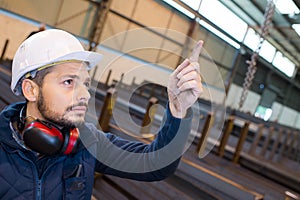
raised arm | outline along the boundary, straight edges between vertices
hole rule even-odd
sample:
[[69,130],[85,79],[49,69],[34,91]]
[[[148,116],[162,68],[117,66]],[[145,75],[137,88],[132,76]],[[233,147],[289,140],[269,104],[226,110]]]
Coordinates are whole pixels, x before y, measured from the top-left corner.
[[190,132],[191,128],[192,115],[189,109],[195,102],[202,92],[202,87],[200,75],[200,69],[198,61],[203,42],[199,41],[195,47],[190,58],[183,61],[169,77],[168,92],[169,102],[167,107],[163,124],[155,140],[149,145],[138,142],[134,142],[122,139],[111,134],[108,134],[104,137],[100,138],[97,148],[97,157],[98,161],[96,167],[96,171],[125,178],[147,181],[155,181],[163,179],[174,172],[184,151],[186,142]]

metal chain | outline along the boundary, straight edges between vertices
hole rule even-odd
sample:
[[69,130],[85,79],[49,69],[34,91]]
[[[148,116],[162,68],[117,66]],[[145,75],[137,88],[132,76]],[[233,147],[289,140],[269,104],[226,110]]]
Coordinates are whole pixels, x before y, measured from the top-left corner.
[[274,14],[275,6],[273,0],[269,0],[265,12],[264,17],[265,19],[263,24],[261,28],[261,32],[257,49],[254,51],[251,57],[251,60],[247,60],[246,62],[249,66],[248,65],[248,70],[245,77],[243,85],[243,89],[239,104],[239,109],[241,109],[245,101],[248,94],[249,89],[252,84],[257,68],[256,66],[260,51],[263,43],[266,37],[269,33],[269,30],[272,24],[272,18]]

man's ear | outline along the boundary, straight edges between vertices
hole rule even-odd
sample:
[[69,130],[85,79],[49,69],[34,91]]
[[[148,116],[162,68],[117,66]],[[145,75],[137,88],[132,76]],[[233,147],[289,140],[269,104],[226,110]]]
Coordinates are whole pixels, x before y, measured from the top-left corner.
[[25,98],[29,101],[36,101],[38,97],[39,88],[37,84],[31,80],[29,79],[25,79],[24,81],[23,79],[22,86],[22,91]]

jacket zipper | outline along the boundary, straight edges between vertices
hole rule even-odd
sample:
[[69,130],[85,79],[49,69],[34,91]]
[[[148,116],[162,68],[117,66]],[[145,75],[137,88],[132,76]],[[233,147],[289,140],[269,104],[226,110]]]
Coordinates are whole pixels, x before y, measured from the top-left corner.
[[50,170],[48,169],[50,168],[57,163],[62,160],[63,160],[63,158],[59,159],[58,159],[53,163],[46,169],[41,177],[41,179],[39,179],[38,173],[34,163],[20,152],[18,151],[19,154],[22,158],[31,163],[34,169],[34,174],[36,178],[36,187],[37,185],[36,192],[36,198],[37,200],[41,200],[42,198],[42,182],[44,174],[46,174],[46,171]]
[[36,198],[37,200],[41,200],[41,192],[42,184],[41,180],[37,178],[37,185],[36,194]]
[[[42,182],[39,178],[37,170],[35,164],[29,159],[25,156],[24,155],[23,153],[18,150],[15,151],[21,156],[19,157],[21,157],[25,160],[29,162],[33,167],[33,173],[35,174],[36,180],[37,189],[36,190],[36,198],[37,200],[41,200],[42,186]],[[14,135],[14,129],[13,129],[11,124],[10,123],[10,127],[13,132],[13,137]],[[21,144],[15,139],[19,145],[26,149],[26,147],[25,147]],[[12,146],[11,144],[8,145]]]
[[41,199],[42,187],[42,183],[41,179],[39,179],[38,173],[35,165],[32,161],[25,156],[24,155],[24,154],[19,151],[17,151],[20,156],[25,160],[31,163],[33,167],[33,171],[36,179],[36,183],[37,187],[36,192],[36,199],[39,200]]
[[40,200],[42,199],[42,188],[43,178],[47,171],[53,166],[62,160],[64,159],[62,158],[57,159],[54,163],[53,163],[47,167],[45,171],[43,173],[40,179],[38,177],[38,173],[37,176],[37,191],[36,189],[37,198],[35,199]]

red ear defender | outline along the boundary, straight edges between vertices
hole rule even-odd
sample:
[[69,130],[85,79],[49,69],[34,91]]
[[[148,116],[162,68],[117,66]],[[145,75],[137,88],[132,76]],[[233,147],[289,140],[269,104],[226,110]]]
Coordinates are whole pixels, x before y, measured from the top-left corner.
[[62,133],[58,128],[51,124],[38,120],[33,120],[24,130],[23,135],[23,139],[26,146],[33,150],[42,154],[49,155],[60,154],[58,153],[68,154],[73,153],[76,148],[78,142],[79,136],[79,130],[76,128],[70,130],[65,132],[67,133]]
[[65,134],[65,140],[64,145],[61,151],[62,152],[65,154],[69,154],[73,152],[77,145],[77,144],[79,137],[79,132],[78,128],[73,128],[73,130],[72,128],[68,134]]

